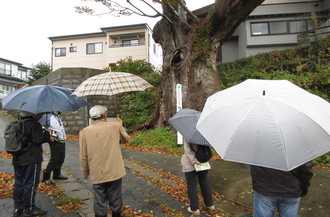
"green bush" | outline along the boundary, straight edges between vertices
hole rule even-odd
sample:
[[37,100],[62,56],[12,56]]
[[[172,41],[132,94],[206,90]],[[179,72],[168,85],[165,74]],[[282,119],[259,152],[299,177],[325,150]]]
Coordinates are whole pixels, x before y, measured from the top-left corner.
[[144,91],[138,92],[124,93],[120,95],[121,100],[120,115],[124,122],[127,129],[132,129],[138,126],[149,119],[150,115],[154,112],[155,108],[158,98],[158,88],[160,84],[161,78],[160,72],[155,69],[152,65],[144,60],[134,60],[130,57],[119,61],[117,66],[111,69],[113,71],[128,72],[139,76],[155,87]]
[[157,100],[157,90],[155,89],[151,89],[153,90],[148,90],[143,92],[139,92],[126,94],[122,94],[121,97],[122,103],[120,113],[125,125],[128,129],[131,129],[144,122],[148,120],[148,119],[152,113],[154,111]]
[[221,81],[221,88],[224,89],[242,82],[247,79],[283,79],[288,80],[306,90],[323,98],[328,101],[330,101],[330,66],[329,62],[330,56],[330,38],[317,41],[308,45],[286,50],[269,52],[256,55],[241,59],[231,63],[219,64],[219,70]]
[[128,144],[135,147],[144,147],[150,149],[165,149],[170,153],[176,153],[181,154],[183,153],[183,149],[181,146],[177,146],[177,142],[176,139],[177,139],[176,135],[177,134],[172,132],[173,127],[161,127],[163,128],[159,128],[152,130],[136,132],[137,136]]
[[315,164],[319,164],[323,166],[330,166],[330,153],[326,153],[328,154],[325,154],[315,159],[314,159],[313,163]]

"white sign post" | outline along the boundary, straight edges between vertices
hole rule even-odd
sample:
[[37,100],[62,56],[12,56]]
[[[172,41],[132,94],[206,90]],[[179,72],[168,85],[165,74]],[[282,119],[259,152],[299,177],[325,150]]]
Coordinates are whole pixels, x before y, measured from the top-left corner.
[[[176,87],[176,101],[177,113],[181,108],[182,110],[182,86],[181,84],[177,84]],[[183,145],[183,137],[178,131],[177,134],[177,145]]]

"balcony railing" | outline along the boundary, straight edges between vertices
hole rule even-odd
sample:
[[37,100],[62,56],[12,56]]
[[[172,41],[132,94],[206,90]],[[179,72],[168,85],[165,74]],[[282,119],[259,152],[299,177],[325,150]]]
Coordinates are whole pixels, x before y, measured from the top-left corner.
[[109,45],[109,48],[112,48],[125,47],[140,46],[145,45],[145,43],[139,43],[137,44],[117,44]]

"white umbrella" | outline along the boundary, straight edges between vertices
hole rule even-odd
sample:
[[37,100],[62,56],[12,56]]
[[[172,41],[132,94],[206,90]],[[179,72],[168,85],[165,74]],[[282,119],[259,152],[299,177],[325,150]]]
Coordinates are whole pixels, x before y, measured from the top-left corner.
[[120,93],[136,91],[144,91],[145,89],[153,87],[152,85],[140,77],[136,75],[130,73],[122,72],[108,72],[100,74],[91,77],[87,79],[79,85],[73,93],[73,94],[78,96],[99,95],[114,95]]
[[241,83],[232,87],[216,93],[208,98],[196,127],[202,134],[212,145],[222,158],[226,160],[277,169],[287,171],[291,170],[321,155],[330,151],[330,104],[325,100],[302,89],[288,81],[284,80],[259,80],[249,79]]

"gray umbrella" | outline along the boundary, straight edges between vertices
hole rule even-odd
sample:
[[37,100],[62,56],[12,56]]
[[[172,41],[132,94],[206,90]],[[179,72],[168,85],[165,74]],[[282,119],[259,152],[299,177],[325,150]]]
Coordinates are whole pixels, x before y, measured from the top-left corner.
[[79,109],[81,107],[89,105],[83,98],[72,95],[72,91],[70,89],[56,86],[46,85],[36,85],[18,89],[11,93],[2,100],[3,109],[9,109],[27,111],[33,113],[40,113],[54,111],[74,111]]
[[211,146],[211,145],[200,132],[196,129],[196,125],[198,121],[201,114],[201,112],[191,109],[181,109],[171,118],[167,121],[179,132],[180,132],[187,142],[197,144],[209,146]]

